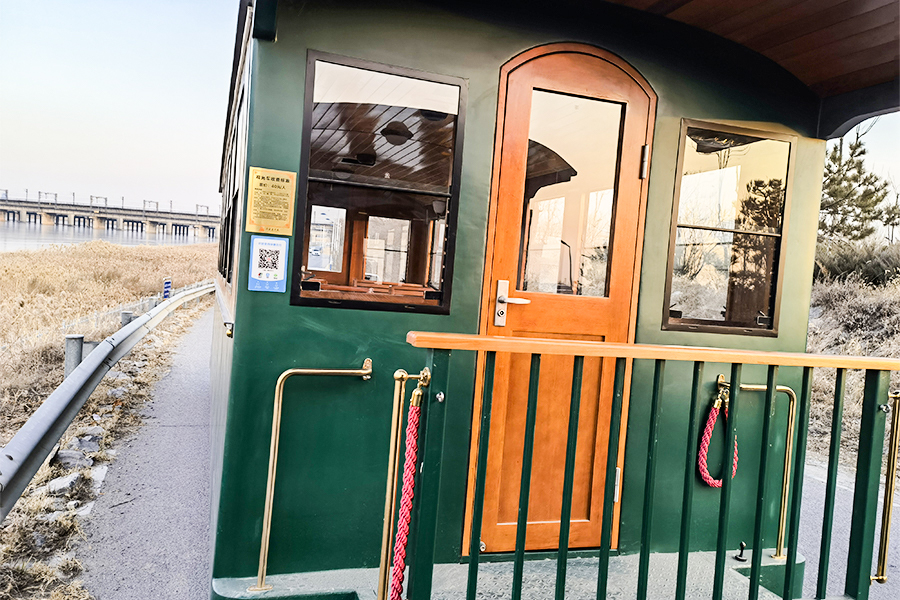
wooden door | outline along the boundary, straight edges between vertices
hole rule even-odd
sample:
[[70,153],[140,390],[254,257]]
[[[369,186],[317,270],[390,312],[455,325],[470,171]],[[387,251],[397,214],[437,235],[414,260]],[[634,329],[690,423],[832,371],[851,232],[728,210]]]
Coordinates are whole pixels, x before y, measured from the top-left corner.
[[[647,169],[641,158],[648,155],[656,96],[636,71],[620,59],[600,50],[571,43],[533,49],[503,67],[501,87],[481,329],[487,335],[623,342],[632,341]],[[530,362],[527,355],[497,355],[482,537],[488,553],[514,550]],[[526,549],[557,548],[573,363],[572,358],[544,356],[541,363]],[[599,546],[614,359],[585,359],[578,433],[570,548]],[[513,299],[508,303],[498,303],[498,292]]]

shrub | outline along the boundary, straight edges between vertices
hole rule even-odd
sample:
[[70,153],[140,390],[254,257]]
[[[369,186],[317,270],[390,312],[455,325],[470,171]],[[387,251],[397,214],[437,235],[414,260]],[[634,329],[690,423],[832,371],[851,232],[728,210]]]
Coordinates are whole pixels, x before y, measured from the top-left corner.
[[829,281],[842,280],[853,275],[861,282],[876,285],[883,285],[900,276],[900,243],[890,244],[868,241],[857,242],[839,241],[825,241],[818,244],[816,254],[814,277],[815,281]]

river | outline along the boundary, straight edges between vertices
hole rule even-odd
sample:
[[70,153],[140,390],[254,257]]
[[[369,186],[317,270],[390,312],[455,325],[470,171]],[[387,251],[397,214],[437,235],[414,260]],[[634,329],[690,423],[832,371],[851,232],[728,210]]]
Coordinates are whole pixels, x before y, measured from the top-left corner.
[[125,230],[112,230],[77,227],[69,225],[53,225],[45,226],[40,224],[17,221],[0,222],[0,253],[21,250],[32,250],[55,244],[75,244],[93,240],[104,240],[111,243],[128,246],[145,245],[174,245],[204,243],[217,243],[219,238],[208,238],[204,236],[195,236],[193,232],[188,235],[172,235],[168,233],[148,234],[144,232]]

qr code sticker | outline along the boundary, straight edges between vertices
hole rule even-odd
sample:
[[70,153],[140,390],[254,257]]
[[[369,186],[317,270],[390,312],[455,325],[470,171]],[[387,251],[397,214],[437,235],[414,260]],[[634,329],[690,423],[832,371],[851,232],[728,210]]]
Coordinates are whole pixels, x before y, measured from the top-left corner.
[[259,255],[257,267],[259,269],[274,270],[278,268],[278,263],[281,251],[276,249],[259,249]]

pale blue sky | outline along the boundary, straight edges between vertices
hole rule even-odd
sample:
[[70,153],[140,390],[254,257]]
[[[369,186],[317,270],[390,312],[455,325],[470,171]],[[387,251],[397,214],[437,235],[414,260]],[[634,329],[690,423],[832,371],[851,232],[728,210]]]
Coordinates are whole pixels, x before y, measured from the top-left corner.
[[216,213],[221,203],[218,178],[238,6],[237,0],[0,0],[0,189],[9,189],[10,196],[37,196],[37,191],[58,192],[60,200],[97,195],[135,206],[145,199],[193,212],[196,204],[208,205]]
[[[38,191],[57,192],[60,200],[97,195],[139,206],[144,199],[158,202],[162,209],[171,202],[177,210],[193,211],[196,204],[208,205],[214,213],[219,208],[218,177],[238,5],[237,0],[0,0],[0,189],[8,189],[11,197],[36,196]],[[900,184],[900,113],[884,116],[866,138],[870,162],[875,172]]]

